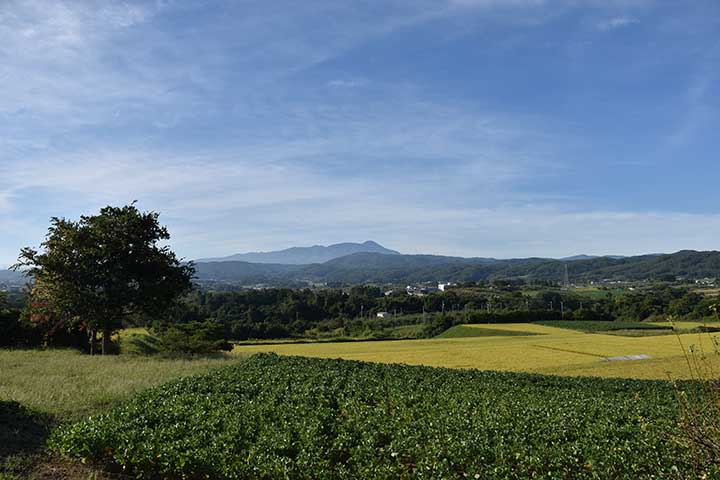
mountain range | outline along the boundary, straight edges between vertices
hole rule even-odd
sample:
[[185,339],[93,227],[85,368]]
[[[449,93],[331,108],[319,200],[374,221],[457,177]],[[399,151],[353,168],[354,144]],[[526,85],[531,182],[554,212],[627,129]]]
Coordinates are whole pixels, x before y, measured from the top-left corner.
[[[202,281],[218,281],[244,283],[286,284],[296,282],[317,282],[350,284],[373,283],[413,283],[429,281],[486,281],[499,278],[506,279],[516,278],[562,282],[566,271],[571,282],[656,279],[669,277],[702,278],[720,278],[720,252],[681,251],[673,254],[653,254],[630,257],[580,255],[563,259],[533,258],[513,259],[471,258],[431,255],[406,255],[393,251],[382,253],[385,248],[374,242],[366,242],[362,244],[346,244],[362,250],[362,245],[371,245],[375,251],[361,251],[333,258],[327,261],[307,264],[300,263],[300,256],[293,256],[297,263],[268,263],[264,264],[237,260],[208,262],[199,260],[196,264],[198,279]],[[275,259],[278,252],[268,252],[264,258]],[[281,252],[298,251],[289,249]]]
[[[201,282],[223,282],[242,285],[260,284],[294,286],[311,283],[351,284],[374,283],[416,283],[430,281],[489,281],[495,279],[518,279],[560,282],[564,281],[566,272],[571,282],[661,279],[680,277],[691,279],[720,278],[720,252],[686,250],[671,254],[651,254],[631,257],[579,255],[562,259],[536,258],[505,259],[483,258],[472,258],[432,255],[407,255],[385,248],[372,240],[361,243],[344,243],[327,246],[295,247],[273,252],[255,252],[214,259],[195,260],[197,280]],[[0,269],[0,283],[25,283],[20,273]]]
[[239,261],[252,263],[297,265],[321,263],[334,259],[357,253],[376,253],[394,255],[400,253],[384,247],[373,241],[366,241],[362,243],[340,243],[327,246],[316,245],[309,247],[293,247],[278,251],[242,253],[220,258],[197,259],[196,263]]

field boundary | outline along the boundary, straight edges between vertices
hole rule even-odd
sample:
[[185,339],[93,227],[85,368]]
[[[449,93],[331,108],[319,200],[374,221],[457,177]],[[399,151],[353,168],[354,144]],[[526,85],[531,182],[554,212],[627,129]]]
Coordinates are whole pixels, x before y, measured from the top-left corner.
[[595,354],[586,352],[582,352],[574,350],[555,347],[546,346],[538,345],[533,344],[532,346],[538,348],[558,351],[583,355],[590,356],[598,358],[606,358],[606,355]]

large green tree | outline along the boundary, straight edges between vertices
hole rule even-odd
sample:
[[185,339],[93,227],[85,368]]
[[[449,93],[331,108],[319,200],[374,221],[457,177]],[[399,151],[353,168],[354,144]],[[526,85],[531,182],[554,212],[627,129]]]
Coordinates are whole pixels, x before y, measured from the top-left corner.
[[122,207],[105,207],[96,215],[82,216],[78,222],[60,218],[53,218],[44,242],[39,250],[27,247],[21,251],[16,269],[22,269],[34,279],[36,294],[31,297],[28,307],[34,313],[64,324],[80,324],[89,330],[94,338],[96,331],[102,332],[102,353],[109,352],[111,334],[121,326],[123,319],[133,315],[162,316],[173,303],[192,288],[193,265],[182,263],[164,242],[170,238],[167,229],[159,224],[157,212],[140,212],[134,204]]

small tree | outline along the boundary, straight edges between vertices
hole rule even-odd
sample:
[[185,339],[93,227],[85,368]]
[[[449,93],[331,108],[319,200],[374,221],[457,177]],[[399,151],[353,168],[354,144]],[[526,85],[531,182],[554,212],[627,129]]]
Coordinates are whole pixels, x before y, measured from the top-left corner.
[[25,247],[21,252],[15,269],[26,269],[26,273],[34,278],[37,301],[27,303],[32,314],[54,317],[65,324],[80,324],[89,330],[94,339],[96,331],[102,331],[102,353],[108,353],[112,333],[121,327],[123,319],[134,314],[162,316],[166,308],[192,288],[193,264],[183,264],[169,248],[158,244],[170,238],[167,229],[159,224],[157,212],[139,212],[134,203],[128,206],[103,208],[98,215],[82,216],[78,222],[53,217],[41,251]]

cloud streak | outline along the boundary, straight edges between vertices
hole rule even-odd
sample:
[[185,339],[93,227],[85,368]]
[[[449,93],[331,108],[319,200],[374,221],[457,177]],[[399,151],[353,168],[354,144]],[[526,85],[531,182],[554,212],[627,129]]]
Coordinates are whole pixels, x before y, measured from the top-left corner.
[[597,29],[601,31],[609,31],[628,27],[639,22],[634,18],[626,16],[618,16],[620,17],[615,17],[601,21],[596,24]]

